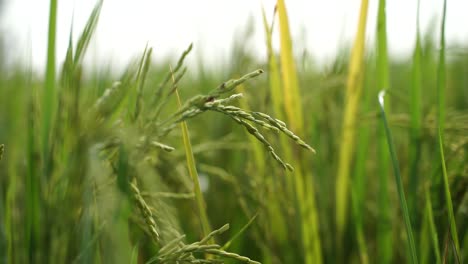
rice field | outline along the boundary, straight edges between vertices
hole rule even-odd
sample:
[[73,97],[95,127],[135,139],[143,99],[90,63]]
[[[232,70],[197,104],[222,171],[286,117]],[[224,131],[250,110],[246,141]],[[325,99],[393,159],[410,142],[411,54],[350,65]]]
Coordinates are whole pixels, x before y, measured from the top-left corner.
[[[57,0],[50,0],[46,73],[41,77],[26,66],[8,67],[0,62],[0,263],[385,263],[466,263],[468,257],[468,44],[454,47],[445,40],[446,2],[440,8],[443,15],[431,32],[420,32],[419,12],[413,17],[417,28],[413,55],[403,59],[389,56],[387,44],[386,0],[378,0],[378,14],[369,13],[367,0],[362,0],[354,40],[325,68],[314,67],[314,58],[306,54],[298,58],[294,50],[296,42],[291,36],[287,7],[288,1],[278,0],[275,10],[262,11],[266,59],[261,60],[240,42],[234,46],[230,63],[215,71],[202,68],[197,75],[185,74],[192,70],[183,63],[196,47],[190,45],[173,61],[158,61],[152,48],[147,46],[121,73],[84,70],[83,59],[98,23],[103,1],[98,1],[80,35],[70,37],[65,61],[56,64]],[[377,16],[375,45],[366,44],[365,33],[369,16]],[[273,47],[273,31],[279,34],[279,53]],[[241,39],[251,38],[248,32]]]

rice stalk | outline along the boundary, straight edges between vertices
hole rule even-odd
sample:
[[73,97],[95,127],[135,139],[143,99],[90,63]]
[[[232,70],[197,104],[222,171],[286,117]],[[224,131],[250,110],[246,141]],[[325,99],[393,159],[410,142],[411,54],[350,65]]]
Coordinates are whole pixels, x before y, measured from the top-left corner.
[[[228,93],[232,91],[238,86],[248,80],[256,77],[263,73],[264,71],[260,69],[252,72],[245,75],[238,79],[232,79],[222,83],[216,88],[211,91],[205,95],[198,95],[193,97],[188,100],[181,106],[179,110],[163,121],[159,124],[160,126],[172,123],[176,123],[195,116],[199,114],[204,111],[205,104],[212,102],[217,99],[222,95]],[[211,105],[219,104],[223,103],[226,98],[221,101],[217,101]],[[234,98],[226,99],[229,101],[239,96],[234,96]]]
[[[240,94],[235,94],[225,98],[218,98],[223,94],[231,91],[237,86],[247,80],[255,77],[262,73],[262,70],[257,70],[242,77],[225,82],[210,92],[206,95],[198,95],[186,101],[177,112],[160,124],[164,124],[170,130],[174,124],[183,122],[200,114],[206,111],[214,111],[219,112],[228,116],[242,126],[261,143],[262,143],[270,154],[284,169],[292,171],[293,167],[289,164],[284,162],[279,156],[271,144],[264,136],[254,125],[256,125],[275,132],[281,132],[294,141],[298,145],[313,152],[315,150],[307,144],[298,136],[286,127],[284,122],[261,112],[253,112],[230,105],[224,105],[224,103],[228,103],[240,97]],[[311,214],[308,206],[312,203],[311,196],[305,197],[303,192],[300,197],[304,197],[305,205],[301,210],[301,214],[305,215],[304,226],[316,220],[316,214]],[[316,252],[321,253],[316,244],[307,244]],[[315,234],[318,234],[318,230],[315,228]],[[306,216],[305,212],[309,213]]]
[[441,258],[438,235],[434,221],[434,217],[431,199],[430,194],[429,186],[425,186],[424,189],[425,202],[424,215],[420,235],[420,255],[421,263],[429,263],[428,257],[429,259],[430,247],[426,244],[432,243],[432,249],[434,253],[435,257],[435,263],[439,264],[442,263]]
[[285,126],[285,122],[260,112],[252,112],[230,105],[223,105],[224,102],[229,102],[242,96],[239,94],[234,94],[227,98],[216,99],[220,96],[233,90],[244,82],[261,74],[264,70],[257,70],[237,79],[233,79],[223,83],[206,95],[197,95],[188,100],[182,105],[178,111],[159,124],[161,126],[167,126],[163,129],[165,135],[173,129],[175,124],[182,123],[188,119],[192,118],[208,110],[219,112],[228,116],[242,126],[259,141],[262,143],[274,159],[286,170],[293,171],[293,167],[289,164],[284,162],[278,155],[270,143],[251,122],[269,130],[276,132],[281,132],[296,142],[296,144],[315,153],[315,150]]
[[[262,5],[262,15],[267,52],[268,66],[268,84],[272,101],[273,112],[278,119],[285,120],[284,107],[284,102],[280,70],[278,66],[278,62],[276,54],[274,53],[272,41],[273,27],[278,8],[274,8],[271,25],[268,23],[264,7]],[[270,202],[268,208],[269,219],[271,219],[271,229],[275,230],[274,235],[276,239],[281,243],[288,244],[288,234],[286,228],[285,218],[282,214],[279,204],[278,197],[275,193],[271,192],[269,195]],[[282,191],[286,193],[286,197],[293,197],[296,195],[294,189],[294,177],[286,177],[286,186],[280,185]],[[286,158],[291,157],[291,153],[290,147],[287,141],[284,137],[280,137],[280,142]],[[273,182],[272,176],[266,179],[268,186],[273,186],[278,183]],[[264,253],[265,257],[269,255],[269,253]]]
[[90,15],[77,43],[75,52],[73,60],[73,65],[78,65],[80,64],[89,45],[91,38],[94,34],[99,18],[103,3],[103,0],[98,0]]
[[228,249],[234,240],[236,239],[254,222],[257,217],[259,213],[257,211],[257,213],[253,215],[250,219],[235,235],[231,237],[229,241],[228,241],[223,245],[221,249],[224,250]]
[[[409,160],[410,164],[409,177],[409,193],[416,194],[419,181],[419,168],[421,152],[421,141],[422,119],[422,108],[421,104],[422,98],[421,99],[422,91],[422,73],[421,60],[422,52],[420,32],[419,21],[419,11],[420,1],[418,1],[416,28],[416,41],[413,56],[412,84],[410,94],[411,110],[410,145]],[[408,203],[412,216],[416,216],[418,208],[417,208],[416,203],[417,197],[409,196]]]
[[397,158],[393,140],[391,132],[388,124],[384,107],[384,100],[385,90],[382,90],[379,94],[379,103],[382,121],[384,125],[387,138],[388,145],[394,173],[396,185],[399,197],[400,206],[403,213],[407,236],[411,263],[418,263],[416,248],[414,240],[412,227],[409,213],[402,181],[400,173],[399,163]]
[[[206,204],[204,200],[200,185],[198,173],[196,168],[195,159],[193,153],[191,144],[187,125],[185,122],[181,122],[181,127],[186,155],[187,164],[190,176],[193,182],[193,186],[199,215],[201,223],[202,230],[202,234],[205,236],[209,234],[211,229],[206,211]],[[176,88],[175,93],[179,107],[180,109],[182,106],[181,100]],[[215,240],[210,240],[210,243],[213,244]],[[175,82],[175,79],[172,80]]]
[[[369,263],[369,254],[367,245],[369,242],[365,235],[365,207],[366,195],[368,191],[366,187],[369,182],[368,177],[369,173],[366,167],[370,152],[369,148],[371,145],[371,127],[367,124],[361,123],[359,127],[358,142],[358,147],[356,155],[356,159],[354,173],[351,184],[351,192],[352,212],[353,214],[352,219],[355,225],[356,239],[361,263],[365,264]],[[366,112],[372,111],[371,104],[371,96],[368,92],[363,95],[363,111]],[[367,88],[369,82],[366,80],[366,86]]]
[[[283,99],[281,83],[281,78],[280,73],[278,68],[277,59],[274,53],[272,43],[272,28],[268,24],[264,8],[262,6],[262,15],[265,34],[268,60],[269,70],[268,72],[269,80],[270,93],[272,97],[273,108],[275,115],[280,119],[284,120],[284,116],[282,104],[283,104]],[[277,8],[274,12],[276,13]]]
[[42,154],[45,160],[44,162],[45,168],[44,172],[48,174],[47,168],[50,156],[49,150],[50,142],[49,144],[50,130],[52,123],[56,102],[56,78],[55,74],[56,68],[55,62],[56,56],[56,35],[57,13],[57,0],[50,0],[49,17],[48,39],[47,54],[47,62],[46,67],[45,82],[42,97],[42,107],[43,109],[41,126],[42,150]]
[[152,49],[151,47],[149,50],[145,49],[142,58],[137,76],[136,86],[137,86],[135,102],[134,109],[133,120],[136,120],[139,116],[143,106],[144,101],[142,100],[143,94],[143,89],[151,61]]
[[[189,100],[185,107],[184,107],[176,114],[180,117],[173,122],[175,123],[182,122],[187,119],[195,116],[205,111],[209,110],[222,113],[228,116],[242,126],[259,141],[261,142],[276,161],[285,169],[293,172],[293,168],[290,164],[286,163],[279,157],[270,143],[257,128],[247,121],[249,121],[262,127],[275,132],[281,132],[296,142],[296,144],[310,151],[315,152],[313,148],[306,143],[298,136],[288,129],[283,121],[273,118],[266,114],[259,112],[250,112],[240,108],[230,105],[226,106],[221,103],[232,100],[231,98],[221,99],[212,101],[214,96],[204,96],[200,95]],[[265,120],[258,119],[260,118]]]
[[[289,192],[295,196],[300,219],[300,228],[302,235],[302,248],[305,259],[305,263],[323,263],[321,240],[319,232],[318,213],[314,195],[315,195],[312,173],[301,166],[301,158],[293,155],[294,151],[282,140],[282,146],[287,158],[294,161],[293,165],[297,168],[293,175],[290,176],[289,187]],[[292,130],[296,132],[299,136],[305,136],[305,132],[303,123],[302,104],[295,61],[293,55],[293,49],[290,31],[288,14],[284,0],[277,0],[277,10],[279,19],[280,49],[280,59],[284,106],[288,123],[290,123]],[[278,79],[272,79],[274,85]],[[275,61],[269,61],[271,65]],[[278,92],[273,89],[274,94]],[[278,87],[271,87],[276,90]]]
[[361,80],[362,80],[365,43],[365,33],[367,17],[368,4],[368,0],[361,0],[360,14],[356,36],[351,55],[350,65],[348,71],[348,77],[347,81],[344,114],[344,119],[342,125],[342,132],[339,155],[335,194],[336,198],[336,235],[337,243],[341,243],[347,220],[348,194],[351,163],[354,150],[356,122],[356,118],[361,94],[362,87]]
[[[383,124],[378,127],[378,207],[377,240],[378,246],[377,253],[379,261],[386,264],[392,262],[392,218],[392,208],[390,205],[388,180],[389,178],[389,152]],[[386,14],[386,0],[379,0],[377,28],[377,85],[378,89],[390,89],[387,43]],[[390,113],[390,101],[388,98],[384,107],[387,114]]]
[[[47,55],[44,86],[42,90],[41,106],[42,108],[40,127],[40,136],[42,164],[42,177],[33,171],[37,170],[35,162],[28,163],[30,172],[26,181],[27,197],[27,206],[26,210],[27,214],[26,229],[26,240],[28,259],[31,262],[38,261],[38,253],[40,250],[40,236],[42,232],[41,224],[40,220],[43,207],[41,204],[40,189],[40,178],[47,179],[50,177],[50,164],[52,157],[51,144],[50,139],[51,135],[52,121],[54,119],[56,104],[56,67],[55,63],[56,55],[56,37],[57,15],[57,0],[50,0],[49,13]],[[31,123],[36,118],[31,111]],[[30,131],[32,138],[36,132]],[[31,150],[35,146],[27,146]],[[35,153],[29,153],[31,156]]]
[[[422,148],[422,104],[422,52],[420,30],[420,1],[418,0],[416,20],[416,41],[413,56],[412,84],[410,94],[411,107],[410,140],[409,159],[410,165],[409,176],[408,193],[413,194],[408,197],[408,205],[411,218],[414,222],[419,214],[417,203],[417,199],[418,187],[421,181],[420,176],[420,164]],[[423,187],[424,200],[425,206],[424,206],[422,222],[420,230],[420,237],[419,242],[420,246],[419,257],[422,263],[427,263],[431,250],[430,243],[434,254],[436,263],[441,263],[441,258],[439,248],[438,236],[434,221],[434,217],[430,193],[430,188],[424,184]],[[423,182],[430,184],[430,178]]]
[[278,0],[277,7],[279,19],[280,37],[280,59],[282,71],[283,91],[284,104],[288,122],[291,124],[292,130],[300,135],[304,136],[302,105],[297,75],[296,67],[293,55],[293,50],[291,36],[289,28],[289,20],[284,0]]
[[[165,94],[164,92],[169,80],[173,79],[173,88],[178,82],[185,72],[185,68],[181,74],[177,75],[179,70],[182,68],[184,61],[186,57],[191,51],[193,47],[192,42],[187,49],[183,52],[178,61],[176,66],[172,71],[168,71],[163,81],[159,85],[156,89],[155,94],[151,102],[149,108],[154,109],[155,107],[154,113],[151,120],[157,120],[161,112],[168,100],[170,95],[175,92],[175,89],[168,90]],[[176,75],[176,77],[173,76]]]
[[[40,205],[39,204],[40,200],[38,200],[39,194],[39,176],[36,170],[38,166],[35,156],[37,150],[35,134],[37,124],[34,121],[35,116],[33,114],[35,110],[34,100],[31,97],[28,108],[27,125],[27,142],[26,146],[28,155],[27,158],[27,175],[25,185],[27,194],[26,199],[26,213],[27,217],[26,226],[26,244],[28,247],[28,251],[31,255],[35,248],[35,241],[39,234]],[[29,255],[30,261],[33,256]]]
[[451,239],[454,241],[455,247],[455,255],[458,259],[460,247],[453,208],[452,200],[447,172],[444,150],[444,141],[445,109],[445,100],[446,78],[445,44],[445,32],[446,10],[446,0],[443,3],[440,39],[439,60],[437,74],[438,114],[437,125],[438,123],[438,140],[440,159],[442,170],[446,207],[448,214],[448,223],[449,221]]
[[137,244],[133,247],[130,261],[130,264],[138,264],[138,250],[139,244]]
[[[246,129],[248,133],[255,137],[258,141],[264,145],[267,150],[276,161],[286,170],[293,171],[293,167],[288,163],[284,162],[278,155],[269,141],[262,135],[258,129],[245,120],[251,121],[268,129],[279,131],[279,130],[265,122],[261,120],[256,119],[249,113],[241,109],[231,106],[226,106],[219,104],[205,104],[204,108],[214,111],[220,112],[230,117],[240,125]],[[308,146],[307,144],[304,145]]]

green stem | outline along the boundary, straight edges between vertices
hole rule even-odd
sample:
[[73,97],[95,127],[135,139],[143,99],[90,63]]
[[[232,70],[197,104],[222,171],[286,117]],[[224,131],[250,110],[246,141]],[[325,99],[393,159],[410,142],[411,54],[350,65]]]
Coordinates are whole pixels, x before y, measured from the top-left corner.
[[446,205],[448,211],[450,230],[451,235],[453,240],[455,244],[456,256],[459,256],[460,249],[453,208],[447,172],[443,146],[444,139],[443,135],[444,131],[445,107],[445,90],[446,85],[445,83],[446,79],[445,44],[445,30],[446,8],[446,0],[444,0],[443,9],[443,15],[441,25],[440,50],[439,53],[438,76],[437,87],[438,85],[438,137],[440,160],[442,168],[444,189]]
[[[181,125],[186,156],[189,173],[193,182],[194,186],[194,190],[197,206],[199,211],[199,215],[201,222],[203,236],[207,236],[210,232],[211,228],[209,222],[206,212],[206,205],[201,190],[198,173],[196,168],[195,161],[190,140],[188,128],[186,122],[181,122]],[[177,90],[174,91],[176,95],[179,107],[183,106],[182,105],[181,100],[179,94]],[[215,242],[211,238],[210,242]]]
[[387,138],[387,141],[391,158],[394,171],[394,174],[398,192],[400,204],[402,209],[408,238],[408,241],[410,249],[411,263],[418,263],[416,252],[416,248],[414,240],[410,218],[404,192],[400,171],[398,160],[396,154],[394,147],[393,139],[390,131],[385,112],[384,107],[384,98],[385,91],[381,91],[379,94],[379,102],[381,113],[381,117],[384,125]]
[[[42,139],[43,157],[45,158],[49,156],[49,141],[51,122],[54,108],[55,86],[55,73],[56,69],[55,64],[56,32],[57,6],[57,0],[50,0],[49,23],[48,40],[47,61],[45,81],[45,88],[44,86],[42,105],[43,109],[42,132]],[[47,159],[45,159],[45,164],[47,164]]]

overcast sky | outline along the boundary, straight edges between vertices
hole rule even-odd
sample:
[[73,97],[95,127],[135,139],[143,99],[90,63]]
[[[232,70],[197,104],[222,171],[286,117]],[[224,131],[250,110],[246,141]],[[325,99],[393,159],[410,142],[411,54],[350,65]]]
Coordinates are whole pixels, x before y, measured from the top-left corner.
[[[111,62],[116,67],[121,67],[136,55],[141,53],[147,43],[154,48],[155,59],[172,54],[179,54],[193,41],[194,53],[199,54],[211,65],[216,62],[226,62],[236,32],[241,32],[247,25],[249,17],[253,18],[255,34],[251,42],[244,43],[261,58],[265,55],[263,27],[261,17],[261,4],[265,5],[270,21],[275,0],[235,0],[230,1],[212,0],[105,0],[96,34],[91,44],[86,62],[101,65]],[[303,0],[286,0],[296,53],[305,49],[316,57],[319,62],[325,62],[333,57],[338,48],[345,41],[350,41],[355,33],[360,2],[359,0],[331,0],[325,1]],[[40,71],[44,69],[46,55],[49,0],[8,0],[3,13],[2,29],[8,33],[10,48],[8,52],[10,57],[32,62],[34,68]],[[387,8],[389,47],[392,54],[409,54],[414,44],[417,0],[389,0]],[[72,18],[74,16],[74,36],[78,35],[95,4],[96,0],[61,0],[58,7],[57,60],[62,61],[67,47]],[[468,43],[468,20],[466,16],[468,0],[448,0],[447,23],[447,40],[452,43],[459,42]],[[433,30],[437,35],[439,27],[429,28],[432,18],[439,22],[442,5],[442,0],[421,0],[421,29],[426,30]],[[375,33],[378,0],[370,0],[367,36],[371,42]],[[199,55],[192,55],[188,62],[194,64]]]

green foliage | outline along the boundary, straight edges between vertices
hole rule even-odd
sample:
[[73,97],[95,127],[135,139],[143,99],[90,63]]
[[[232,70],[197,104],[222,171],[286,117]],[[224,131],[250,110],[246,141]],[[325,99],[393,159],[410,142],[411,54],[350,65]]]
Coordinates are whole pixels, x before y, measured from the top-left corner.
[[[82,32],[77,38],[70,36],[65,61],[55,66],[55,2],[51,1],[48,60],[46,76],[37,76],[25,68],[11,68],[0,71],[0,143],[0,180],[0,263],[308,263],[355,263],[408,262],[463,263],[468,258],[468,227],[466,214],[468,206],[468,104],[466,91],[468,54],[463,52],[468,47],[445,48],[443,19],[441,27],[440,49],[436,50],[430,33],[417,38],[412,59],[400,60],[387,56],[386,45],[384,1],[380,1],[377,52],[363,52],[353,65],[346,48],[325,69],[316,67],[307,52],[297,59],[287,23],[286,9],[282,0],[278,26],[268,20],[267,12],[263,13],[268,58],[260,62],[248,48],[249,32],[236,43],[230,63],[215,72],[201,66],[199,75],[188,75],[193,70],[184,66],[194,47],[190,45],[174,63],[154,61],[153,49],[148,47],[119,74],[99,71],[91,73],[83,68],[82,61],[97,25],[103,1],[98,2]],[[346,76],[351,76],[347,70],[361,73],[352,83],[362,91],[353,100],[352,112],[347,108]],[[339,152],[344,149],[348,154],[346,179],[339,182],[336,176]],[[382,126],[376,86],[388,89],[385,111],[386,126]],[[279,25],[283,54],[275,54],[272,42]],[[386,177],[391,160],[395,170],[395,178]],[[346,115],[353,120],[352,128],[343,124]],[[354,138],[343,142],[345,132]],[[391,132],[392,140],[386,138],[385,130]],[[347,191],[335,195],[337,188]],[[177,104],[178,93],[184,100]]]

